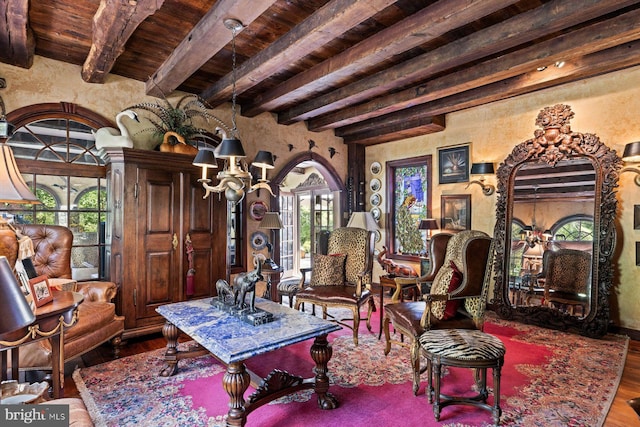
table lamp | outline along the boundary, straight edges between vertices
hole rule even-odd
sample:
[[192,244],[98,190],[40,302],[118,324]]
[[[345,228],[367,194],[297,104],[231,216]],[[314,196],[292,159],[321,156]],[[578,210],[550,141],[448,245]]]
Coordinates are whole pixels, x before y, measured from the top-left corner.
[[0,317],[0,338],[7,334],[23,328],[29,325],[35,321],[35,316],[29,305],[5,256],[0,256],[0,305],[2,313]]
[[358,212],[353,212],[348,222],[347,227],[361,228],[370,231],[375,231],[379,229],[378,224],[371,213],[372,212],[360,211]]
[[269,254],[269,258],[264,261],[263,265],[268,268],[272,270],[278,270],[279,266],[275,262],[273,259],[273,242],[275,242],[275,230],[279,230],[283,228],[283,226],[278,213],[276,212],[266,212],[264,216],[259,225],[259,228],[271,230],[272,234],[271,242],[267,242],[266,246]]

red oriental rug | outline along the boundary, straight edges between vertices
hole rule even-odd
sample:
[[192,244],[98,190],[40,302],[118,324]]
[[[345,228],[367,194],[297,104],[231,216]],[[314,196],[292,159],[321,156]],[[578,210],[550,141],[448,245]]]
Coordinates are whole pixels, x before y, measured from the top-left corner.
[[[501,383],[502,426],[601,426],[613,401],[625,363],[628,341],[626,337],[610,335],[598,340],[567,333],[501,320],[489,315],[484,330],[505,342],[507,348]],[[412,394],[408,349],[393,346],[389,356],[384,357],[384,339],[377,341],[377,327],[372,334],[363,325],[360,331],[360,345],[354,348],[350,329],[329,335],[333,348],[333,356],[329,364],[331,391],[340,403],[339,408],[329,411],[320,410],[312,391],[300,392],[259,408],[249,415],[247,426],[364,426],[373,425],[396,426],[492,426],[491,413],[480,408],[458,405],[448,406],[442,410],[440,423],[436,422],[424,392],[426,381],[424,377],[418,396]],[[225,426],[228,398],[222,387],[222,378],[225,368],[209,355],[180,363],[179,374],[169,378],[159,377],[164,350],[157,350],[75,371],[74,380],[97,426],[189,426]],[[265,377],[274,366],[304,377],[312,376],[313,363],[308,353],[312,341],[307,341],[247,361],[248,368]],[[443,394],[472,393],[472,370],[448,367],[443,383]],[[378,325],[376,317],[371,324]]]

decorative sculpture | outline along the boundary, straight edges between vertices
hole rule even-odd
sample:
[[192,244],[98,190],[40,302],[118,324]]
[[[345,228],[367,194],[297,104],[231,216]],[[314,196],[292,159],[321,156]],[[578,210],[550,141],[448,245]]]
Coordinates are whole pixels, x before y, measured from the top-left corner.
[[384,258],[387,251],[387,247],[383,246],[383,250],[379,253],[376,259],[384,271],[388,274],[392,276],[413,277],[417,277],[418,275],[414,268],[408,265],[402,264],[398,264],[388,259]]
[[105,127],[92,132],[95,138],[95,143],[96,149],[100,150],[106,147],[124,147],[129,148],[133,147],[133,142],[126,127],[122,122],[122,118],[126,116],[138,122],[139,122],[137,114],[131,110],[126,110],[116,114],[116,123],[119,129],[120,130],[110,127]]
[[[263,324],[275,320],[272,314],[255,307],[255,292],[256,282],[265,280],[262,274],[262,264],[257,256],[254,254],[254,264],[256,267],[253,271],[239,273],[234,279],[231,285],[225,279],[219,279],[216,283],[216,289],[218,296],[212,299],[211,304],[219,309],[226,311],[236,316],[249,323],[256,325]],[[248,292],[250,295],[250,302],[246,301]]]

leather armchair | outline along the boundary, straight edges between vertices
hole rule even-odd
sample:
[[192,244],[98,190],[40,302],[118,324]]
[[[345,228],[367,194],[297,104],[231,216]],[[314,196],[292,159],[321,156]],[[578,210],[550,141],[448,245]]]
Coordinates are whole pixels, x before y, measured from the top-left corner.
[[[91,281],[87,282],[78,282],[76,290],[84,295],[84,299],[78,308],[78,322],[64,334],[64,356],[66,362],[93,349],[106,342],[111,341],[117,353],[124,327],[124,317],[116,315],[113,300],[117,292],[117,286],[113,282]],[[32,259],[37,274],[46,275],[50,278],[72,279],[71,262],[73,235],[70,229],[62,226],[29,224],[17,226],[18,231],[32,240],[35,253]],[[19,365],[21,370],[50,370],[52,365],[51,360],[51,346],[48,340],[41,340],[21,347],[19,354],[20,358]],[[14,266],[18,253],[18,243],[15,231],[8,229],[0,230],[0,255],[6,256],[10,264]]]
[[[392,342],[409,348],[413,374],[413,393],[418,393],[420,374],[425,370],[420,367],[420,347],[418,339],[425,331],[435,329],[482,329],[488,288],[488,276],[492,239],[481,231],[466,230],[453,235],[440,233],[432,236],[430,256],[433,270],[423,278],[432,280],[430,291],[422,296],[422,301],[393,303],[385,305],[383,326],[386,342],[385,355],[389,354]],[[389,329],[391,324],[406,340],[392,340]],[[462,275],[454,287],[452,261]],[[458,301],[457,307],[451,308],[447,307],[447,302]]]

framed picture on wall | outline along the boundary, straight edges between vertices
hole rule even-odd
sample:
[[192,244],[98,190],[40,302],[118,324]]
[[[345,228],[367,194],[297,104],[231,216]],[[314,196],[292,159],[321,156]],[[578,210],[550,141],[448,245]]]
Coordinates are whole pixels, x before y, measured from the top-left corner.
[[438,149],[439,179],[440,184],[465,182],[469,181],[469,151],[470,144],[463,145],[447,148]]
[[441,195],[441,230],[467,230],[471,229],[471,195]]
[[640,230],[640,205],[634,205],[634,229],[636,230]]

